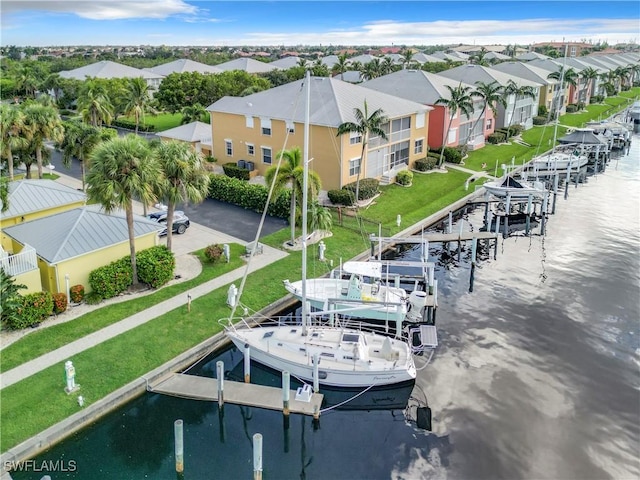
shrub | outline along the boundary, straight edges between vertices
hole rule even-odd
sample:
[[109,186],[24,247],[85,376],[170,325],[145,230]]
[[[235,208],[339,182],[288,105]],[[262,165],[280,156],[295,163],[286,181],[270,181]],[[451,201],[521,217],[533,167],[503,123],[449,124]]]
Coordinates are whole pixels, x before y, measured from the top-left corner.
[[342,189],[338,190],[331,190],[327,191],[329,200],[334,204],[339,205],[350,206],[355,203],[355,193],[349,190]]
[[[135,122],[126,120],[120,120],[116,120],[112,121],[111,125],[122,128],[131,130],[135,130],[136,126]],[[138,130],[144,132],[155,132],[155,125],[147,125],[140,123],[138,126]]]
[[210,155],[206,155],[204,158],[205,161],[209,163],[217,163],[217,159],[214,157]]
[[533,125],[542,125],[546,124],[547,121],[546,116],[536,116],[534,117],[533,118]]
[[602,103],[604,100],[604,96],[602,95],[593,95],[590,100],[590,103]]
[[[92,292],[104,299],[112,298],[125,291],[132,283],[133,276],[132,271],[130,258],[128,256],[92,271],[89,276],[89,282]],[[84,300],[87,302],[87,295]]]
[[165,284],[174,278],[175,262],[174,254],[163,245],[159,245],[141,251],[136,255],[137,265],[138,280],[149,285],[153,288],[157,288]]
[[[214,199],[240,206],[246,209],[262,213],[266,203],[268,195],[268,189],[264,185],[252,184],[224,175],[220,175],[212,174],[209,191],[209,196]],[[270,204],[267,211],[269,215],[282,218],[289,218],[290,214],[290,201],[291,189],[283,189]]]
[[85,299],[85,303],[89,305],[96,305],[102,302],[103,298],[102,299],[101,295],[94,291],[93,291],[86,294]]
[[53,313],[58,314],[63,313],[67,308],[67,297],[65,293],[57,293],[52,295],[53,305]]
[[510,137],[519,135],[522,131],[523,130],[523,126],[519,124],[515,124],[508,127],[508,131]]
[[85,294],[85,290],[83,285],[79,284],[75,285],[70,288],[70,298],[73,303],[81,303],[83,299]]
[[250,177],[250,173],[248,169],[244,169],[239,167],[236,163],[227,163],[222,166],[225,174],[229,177],[236,178],[242,180],[248,181]]
[[494,132],[487,137],[487,142],[493,144],[498,144],[504,142],[506,138],[505,134],[501,132]]
[[577,105],[578,110],[584,110],[586,105],[585,104],[584,102],[579,102]]
[[412,171],[404,170],[397,173],[396,178],[396,182],[399,184],[404,186],[411,185],[413,179],[413,175]]
[[417,171],[424,172],[431,170],[437,166],[438,158],[429,155],[426,157],[421,159],[415,160],[414,167]]
[[213,262],[211,263],[216,263],[222,259],[224,251],[222,246],[218,244],[213,244],[206,247],[204,251],[204,254],[208,261]]
[[538,110],[538,116],[546,116],[548,113],[548,108],[544,105],[539,105]]
[[566,113],[574,113],[578,111],[578,106],[574,104],[568,104],[566,108]]
[[7,322],[9,328],[19,329],[37,325],[45,318],[53,313],[53,298],[50,292],[39,292],[30,294],[24,296],[22,306],[18,307],[17,311],[18,315]]
[[[359,186],[359,196],[358,200],[362,200],[369,199],[375,196],[379,191],[379,184],[378,180],[370,178],[360,179]],[[353,182],[344,186],[343,189],[349,190],[355,193],[357,182]]]

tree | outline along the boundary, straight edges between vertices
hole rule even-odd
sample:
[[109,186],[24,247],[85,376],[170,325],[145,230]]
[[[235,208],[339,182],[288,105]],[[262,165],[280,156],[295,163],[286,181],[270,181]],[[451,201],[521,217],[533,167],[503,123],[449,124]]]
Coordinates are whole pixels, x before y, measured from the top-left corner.
[[43,174],[43,165],[42,152],[46,140],[51,140],[55,142],[61,141],[64,134],[64,130],[60,117],[56,108],[34,102],[27,103],[23,110],[25,115],[25,128],[30,131],[31,143],[35,149],[38,173],[38,178],[41,179]]
[[58,73],[50,73],[45,79],[42,83],[41,86],[44,90],[53,92],[53,97],[56,103],[58,102],[62,88],[63,80]]
[[[535,87],[523,85],[519,85],[515,82],[513,80],[509,80],[504,90],[505,95],[514,95],[514,100],[512,112],[510,119],[508,123],[508,127],[510,127],[513,123],[518,98],[536,98],[536,92],[534,88]],[[507,141],[509,140],[510,132],[510,128],[507,129]]]
[[16,106],[3,103],[0,106],[0,143],[2,155],[7,161],[9,179],[13,181],[14,175],[14,150],[21,148],[26,148],[30,135],[30,131],[26,129],[24,113]]
[[134,134],[130,134],[124,137],[117,137],[101,144],[95,148],[91,155],[91,166],[87,176],[88,192],[88,200],[101,205],[108,214],[119,208],[124,209],[127,223],[134,286],[138,285],[133,214],[133,203],[134,197],[149,204],[156,200],[157,185],[164,181],[162,170],[159,163],[144,139]]
[[412,49],[406,48],[402,50],[401,54],[403,57],[403,69],[407,68],[411,68],[411,67],[413,60],[414,53]]
[[382,127],[388,120],[382,109],[378,109],[369,114],[368,109],[368,105],[365,99],[364,106],[364,111],[354,107],[355,122],[345,122],[339,125],[337,132],[337,137],[347,133],[355,133],[360,134],[362,145],[361,155],[358,161],[357,169],[356,190],[355,194],[357,207],[359,198],[359,187],[362,163],[365,159],[367,145],[370,135],[380,136],[383,140],[387,140],[387,136]]
[[324,207],[315,199],[309,204],[307,226],[309,231],[323,230],[327,231],[331,229],[332,225],[332,216],[330,210]]
[[343,76],[344,72],[348,71],[348,60],[346,54],[340,54],[337,61],[332,68],[332,73],[336,74],[340,74],[340,80],[343,80]]
[[139,126],[141,120],[144,120],[144,116],[146,112],[151,110],[150,103],[152,98],[150,88],[146,81],[141,77],[127,79],[127,89],[125,93],[125,98],[124,113],[129,116],[133,115],[135,122],[135,133],[138,134]]
[[9,179],[6,177],[0,177],[0,201],[1,205],[0,212],[4,213],[8,210],[9,206]]
[[10,275],[2,268],[0,268],[0,321],[5,325],[19,319],[18,314],[18,309],[23,305],[22,298],[19,293],[19,290],[28,288],[24,285],[15,283],[15,278]]
[[202,105],[198,103],[194,103],[194,104],[183,107],[181,111],[182,117],[181,124],[186,124],[191,123],[197,121],[201,121],[203,116],[207,114],[207,112]]
[[188,143],[175,141],[173,142],[161,142],[154,151],[164,175],[164,181],[159,185],[158,198],[167,202],[167,249],[172,250],[172,239],[173,219],[176,205],[185,202],[201,203],[207,197],[210,181],[210,177],[203,165],[201,156]]
[[[279,165],[274,165],[268,168],[265,174],[265,180],[267,185],[272,185],[275,181],[274,191],[278,192],[289,186],[291,187],[290,210],[291,246],[295,242],[296,208],[296,202],[301,200],[303,188],[303,178],[304,172],[302,154],[300,147],[294,147],[292,149],[280,151],[277,155],[277,159],[285,161]],[[316,197],[321,188],[320,177],[314,171],[308,171],[308,177],[309,195],[311,199]]]
[[446,97],[440,97],[436,102],[436,104],[443,105],[448,109],[449,115],[449,122],[443,138],[438,166],[442,167],[444,160],[444,151],[446,147],[447,141],[453,120],[459,110],[469,119],[473,112],[473,101],[471,95],[471,87],[467,86],[463,86],[461,82],[457,87],[445,86],[449,92],[448,98]]
[[[588,67],[583,70],[582,69],[581,75],[582,77],[586,82],[588,86],[590,82],[594,88],[595,86],[594,80],[598,78],[599,78],[599,74],[597,70],[592,67]],[[592,90],[592,95],[596,95],[597,93],[593,87]]]
[[82,115],[84,121],[96,127],[102,125],[103,123],[110,124],[113,117],[114,107],[107,93],[106,86],[97,80],[91,78],[86,80],[80,89],[77,100],[78,108]]
[[[64,139],[56,144],[56,148],[62,150],[63,156],[63,163],[67,168],[70,166],[72,158],[77,158],[80,162],[81,168],[82,190],[85,191],[85,176],[90,156],[94,148],[104,140],[106,130],[99,127],[95,127],[78,121],[68,121],[63,123],[65,131]],[[111,128],[107,130],[116,133]]]
[[469,59],[470,63],[479,65],[488,66],[488,63],[485,57],[488,52],[488,50],[483,46],[482,46],[479,51],[473,54]]
[[488,106],[494,114],[494,117],[497,114],[496,105],[500,104],[504,107],[506,107],[505,99],[502,93],[502,86],[495,81],[488,84],[483,82],[476,82],[476,89],[471,94],[472,97],[476,97],[481,99],[483,103],[482,109],[478,118],[473,124],[465,141],[465,148],[468,143],[472,134],[480,121],[483,120],[483,116],[487,109]]

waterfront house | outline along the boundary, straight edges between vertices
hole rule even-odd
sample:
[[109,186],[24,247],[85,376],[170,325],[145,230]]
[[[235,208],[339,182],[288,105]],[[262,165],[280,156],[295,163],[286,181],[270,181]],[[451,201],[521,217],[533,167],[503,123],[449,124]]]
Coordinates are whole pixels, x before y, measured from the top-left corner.
[[361,83],[365,87],[426,105],[434,109],[429,114],[428,146],[434,148],[442,146],[443,142],[448,146],[457,146],[468,142],[468,148],[472,150],[484,146],[486,137],[494,131],[495,124],[492,109],[482,112],[483,102],[479,99],[474,99],[474,114],[468,118],[459,112],[454,112],[454,116],[446,138],[451,113],[448,107],[437,103],[440,98],[450,99],[450,92],[447,86],[456,89],[460,84],[474,90],[474,86],[445,77],[420,70],[414,70],[404,69]]
[[533,87],[536,93],[534,98],[525,97],[509,94],[506,98],[506,108],[501,105],[497,106],[496,128],[506,128],[512,125],[520,124],[526,129],[533,127],[533,118],[538,112],[540,89],[543,84],[507,74],[498,70],[480,65],[467,64],[437,73],[437,74],[461,82],[465,82],[469,84],[476,85],[481,82],[487,84],[495,82],[504,87],[508,86],[510,80],[520,87],[524,86]]
[[[415,160],[426,156],[428,129],[428,114],[431,108],[422,104],[345,82],[335,77],[311,77],[309,157],[313,159],[311,167],[321,178],[324,190],[338,189],[357,180],[363,138],[356,133],[337,136],[338,127],[345,122],[356,122],[354,108],[362,110],[367,102],[369,115],[379,108],[389,120],[383,127],[387,133],[387,140],[377,137],[369,139],[366,160],[361,166],[360,178],[377,178],[384,182],[392,181],[396,171],[413,166]],[[295,147],[303,148],[303,138],[305,102],[302,85],[300,80],[244,97],[224,97],[208,107],[211,117],[213,152],[219,164],[242,161],[263,175],[269,167],[277,163],[277,152]]]

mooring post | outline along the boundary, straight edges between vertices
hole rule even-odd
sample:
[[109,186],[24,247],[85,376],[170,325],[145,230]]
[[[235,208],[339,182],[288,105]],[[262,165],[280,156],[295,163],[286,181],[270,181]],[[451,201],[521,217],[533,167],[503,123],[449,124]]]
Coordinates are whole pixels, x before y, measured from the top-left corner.
[[429,253],[429,242],[428,240],[424,240],[422,244],[422,261],[426,263],[428,261]]
[[451,210],[448,214],[448,233],[452,233],[452,224],[453,222],[452,213]]
[[564,197],[565,200],[568,199],[569,191],[569,184],[568,180],[565,179]]
[[224,404],[224,361],[216,361],[217,376],[218,398],[218,402],[219,408],[223,408]]
[[290,397],[290,374],[287,370],[282,373],[282,384],[283,406],[283,414],[288,417],[290,413],[289,405]]
[[318,393],[319,391],[319,356],[316,352],[313,357],[313,385],[314,393]]
[[472,242],[472,252],[471,256],[472,266],[475,266],[476,262],[477,248],[477,238],[475,237],[473,237]]
[[224,417],[224,408],[220,408],[218,409],[219,429],[219,433],[220,443],[224,444],[225,442],[225,433],[226,431]]
[[284,453],[288,453],[290,449],[290,416],[286,415],[287,416],[283,416],[283,427],[284,433],[283,437],[284,445]]
[[465,219],[461,218],[459,226],[459,239],[462,236],[464,224],[464,220]]
[[545,236],[546,219],[547,215],[548,199],[549,192],[545,192],[541,208],[541,227],[540,231],[541,235]]
[[253,470],[254,474],[253,476],[254,480],[262,480],[262,472],[263,468],[262,463],[262,447],[263,439],[261,433],[257,433],[253,435]]
[[502,218],[498,215],[495,216],[496,221],[495,228],[495,232],[496,236],[498,234],[500,230],[501,219]]
[[556,208],[557,197],[559,180],[559,175],[557,172],[554,177],[554,187],[553,185],[554,195],[552,205],[552,214],[555,214]]
[[530,221],[532,202],[532,196],[530,193],[528,196],[527,206],[526,219],[525,231],[526,235],[529,235],[530,229]]
[[248,343],[245,343],[244,348],[244,358],[243,356],[244,363],[244,382],[246,383],[250,383],[250,375],[251,377],[250,368],[251,363],[250,360],[250,347]]
[[428,287],[429,295],[433,295],[434,291],[434,273],[435,267],[429,267],[428,270]]
[[508,226],[510,211],[511,195],[507,194],[505,210],[505,219],[503,233],[503,238],[506,238],[508,235]]
[[183,439],[183,420],[179,419],[174,422],[174,429],[175,451],[175,464],[176,472],[181,473],[184,471],[184,462]]
[[485,204],[484,217],[485,230],[490,231],[489,214],[489,203],[488,200]]

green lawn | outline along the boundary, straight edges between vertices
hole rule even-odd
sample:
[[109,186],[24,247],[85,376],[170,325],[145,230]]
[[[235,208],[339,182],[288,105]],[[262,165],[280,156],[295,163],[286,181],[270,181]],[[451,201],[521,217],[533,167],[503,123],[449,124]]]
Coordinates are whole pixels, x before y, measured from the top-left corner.
[[[94,402],[220,331],[219,319],[227,317],[230,311],[226,304],[227,285],[191,302],[193,310],[188,314],[185,307],[177,308],[139,327],[72,357],[87,405]],[[63,364],[61,363],[2,390],[0,448],[3,452],[77,411],[76,398],[63,393]],[[144,309],[153,304],[180,293],[241,264],[242,246],[232,244],[233,262],[206,268],[198,278],[162,289],[151,295],[101,309],[62,325],[31,334],[2,351],[2,369],[6,370],[57,347]],[[396,214],[401,213],[403,227],[415,223],[468,194],[463,185],[469,177],[467,173],[451,170],[447,173],[415,174],[412,187],[405,188],[394,185],[382,187],[382,193],[370,207],[360,210],[363,217],[380,221],[387,230],[396,231]],[[257,311],[286,294],[282,279],[298,280],[301,275],[300,252],[292,252],[287,257],[248,276],[241,302]],[[324,239],[327,262],[319,262],[316,248],[309,248],[307,272],[310,277],[320,276],[329,270],[329,259],[335,264],[354,257],[369,248],[368,232],[355,232],[345,228],[333,227],[333,236]],[[491,173],[496,164],[507,163],[514,157],[518,163],[534,155],[538,144],[554,138],[550,127],[537,127],[523,133],[523,139],[535,147],[529,148],[521,145],[489,146],[470,154],[464,165],[478,171],[484,161]],[[260,240],[269,245],[279,247],[290,237],[289,227]],[[619,110],[640,93],[640,87],[616,100]],[[602,112],[586,109],[595,118]],[[614,99],[607,99],[610,106]]]
[[[145,115],[144,120],[141,124],[156,126],[154,127],[156,132],[167,130],[181,125],[182,118],[182,114],[178,113],[173,114],[169,113],[162,113],[157,115]],[[119,117],[129,121],[135,123],[135,117]]]

